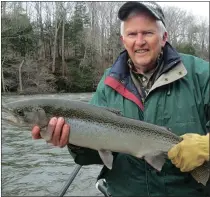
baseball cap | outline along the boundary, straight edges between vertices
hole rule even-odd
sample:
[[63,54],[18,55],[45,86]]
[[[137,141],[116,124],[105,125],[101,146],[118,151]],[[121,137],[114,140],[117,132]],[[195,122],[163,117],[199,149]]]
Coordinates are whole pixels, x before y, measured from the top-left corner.
[[122,21],[126,20],[128,16],[131,12],[132,11],[138,11],[145,10],[149,12],[152,15],[158,20],[161,20],[165,27],[165,17],[163,13],[162,8],[155,2],[145,2],[129,1],[122,5],[118,12],[118,18]]

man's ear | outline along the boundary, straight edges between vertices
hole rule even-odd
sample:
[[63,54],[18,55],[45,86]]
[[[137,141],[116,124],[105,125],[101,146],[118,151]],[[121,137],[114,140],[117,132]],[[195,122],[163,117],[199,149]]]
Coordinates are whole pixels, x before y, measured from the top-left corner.
[[125,45],[124,40],[122,35],[121,34],[120,39],[122,44],[125,48]]
[[168,33],[166,32],[164,32],[162,42],[162,47],[164,47],[168,39]]
[[120,39],[123,45],[123,36],[121,34]]

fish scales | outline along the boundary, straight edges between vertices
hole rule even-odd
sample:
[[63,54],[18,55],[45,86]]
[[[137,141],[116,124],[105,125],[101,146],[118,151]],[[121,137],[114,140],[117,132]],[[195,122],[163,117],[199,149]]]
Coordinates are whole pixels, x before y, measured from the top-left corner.
[[116,131],[117,127],[120,132],[118,133],[123,133],[123,132],[127,133],[129,131],[128,135],[132,132],[141,137],[142,138],[146,138],[151,136],[151,137],[155,138],[161,142],[163,143],[168,142],[166,143],[171,142],[170,146],[180,141],[180,138],[176,136],[172,133],[169,134],[168,130],[164,128],[159,129],[159,127],[148,124],[144,122],[140,122],[139,120],[128,119],[123,117],[124,116],[119,116],[109,111],[105,111],[103,110],[105,109],[96,107],[96,108],[99,113],[93,112],[95,113],[91,113],[87,110],[84,107],[83,103],[77,103],[71,102],[74,104],[69,110],[65,110],[61,108],[59,108],[55,111],[52,107],[43,105],[43,108],[47,111],[52,112],[55,116],[56,114],[60,115],[65,116],[69,118],[78,118],[91,121],[92,120],[99,123],[105,124],[110,128],[114,128],[114,126]]

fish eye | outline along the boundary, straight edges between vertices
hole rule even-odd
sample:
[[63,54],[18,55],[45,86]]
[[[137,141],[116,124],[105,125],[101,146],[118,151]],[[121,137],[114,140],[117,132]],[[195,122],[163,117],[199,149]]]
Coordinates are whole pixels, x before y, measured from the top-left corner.
[[23,110],[19,109],[16,110],[18,111],[16,111],[19,116],[24,116],[24,114]]

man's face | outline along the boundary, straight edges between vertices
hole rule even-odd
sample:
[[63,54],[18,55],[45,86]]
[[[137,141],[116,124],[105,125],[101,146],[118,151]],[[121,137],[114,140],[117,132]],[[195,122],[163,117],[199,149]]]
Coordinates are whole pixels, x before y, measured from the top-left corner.
[[161,51],[161,48],[165,45],[167,38],[167,33],[165,33],[163,37],[160,34],[160,29],[159,29],[155,19],[146,13],[142,13],[137,15],[130,18],[124,22],[124,30],[123,37],[121,37],[121,39],[123,43],[125,48],[128,52],[128,53],[136,68],[140,73],[146,72],[151,69],[154,68],[156,61]]

